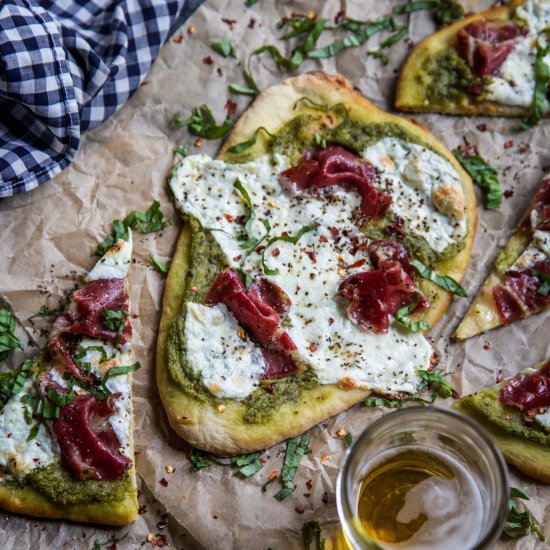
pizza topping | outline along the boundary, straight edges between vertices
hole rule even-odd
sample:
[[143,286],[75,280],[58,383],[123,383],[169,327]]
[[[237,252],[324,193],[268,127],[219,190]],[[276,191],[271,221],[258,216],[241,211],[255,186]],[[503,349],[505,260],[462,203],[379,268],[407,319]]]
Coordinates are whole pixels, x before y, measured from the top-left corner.
[[[550,295],[541,294],[538,290],[544,285],[544,276],[550,276],[550,258],[547,258],[542,261],[536,263],[527,269],[521,270],[516,270],[510,269],[504,276],[504,284],[496,285],[493,289],[493,294],[499,314],[504,323],[509,324],[538,309],[547,306],[550,302]],[[539,271],[540,275],[533,274]]]
[[[60,316],[55,322],[55,328],[60,332],[65,333],[91,336],[112,342],[120,341],[123,345],[131,335],[131,325],[127,318],[128,302],[128,296],[126,292],[124,279],[99,279],[89,283],[73,293],[71,308]],[[123,329],[121,333],[110,323],[104,312],[126,312]]]
[[550,231],[550,178],[543,180],[541,189],[537,193],[535,196],[535,200],[531,214],[531,223],[533,231]]
[[520,373],[515,376],[505,383],[499,393],[499,400],[507,405],[519,408],[524,411],[529,411],[535,409],[546,408],[550,406],[550,360],[541,369],[530,375]]
[[266,366],[261,379],[272,379],[290,376],[299,372],[299,368],[296,364],[292,357],[288,354],[280,351],[265,348],[261,350]]
[[285,189],[289,189],[289,182],[293,184],[300,190],[322,189],[336,185],[355,188],[361,196],[361,212],[365,217],[370,218],[384,215],[392,200],[390,196],[377,190],[372,184],[375,174],[374,168],[367,162],[339,146],[332,145],[324,149],[316,149],[311,156],[298,165],[285,170],[281,174],[281,184]]
[[[412,302],[414,296],[417,292],[415,283],[403,269],[398,261],[379,261],[379,269],[357,273],[344,280],[340,285],[339,290],[340,294],[351,302],[348,309],[349,316],[364,329],[377,333],[386,333],[389,326],[389,316],[395,316],[397,311]],[[426,299],[420,298],[413,311],[424,309],[428,306]]]
[[410,264],[411,260],[410,255],[403,245],[395,241],[385,240],[377,240],[369,243],[368,248],[368,252],[375,268],[379,268],[381,262],[395,261],[399,262],[406,273],[413,279],[414,270]]
[[[127,472],[131,464],[131,460],[118,451],[120,444],[108,420],[114,412],[113,401],[120,395],[114,394],[104,401],[99,401],[90,394],[83,394],[75,396],[71,403],[61,408],[59,419],[52,421],[52,428],[57,440],[63,458],[73,473],[80,479],[92,479],[101,480],[118,479]],[[65,391],[60,387],[57,393]]]
[[226,269],[217,275],[206,298],[206,303],[212,305],[223,303],[232,312],[239,323],[248,330],[255,340],[265,346],[269,345],[289,351],[296,350],[295,346],[288,334],[279,330],[279,324],[281,320],[281,314],[285,313],[291,303],[288,297],[276,284],[266,281],[253,281],[251,287],[247,290],[236,272],[231,269]]
[[476,75],[481,76],[492,75],[502,65],[513,48],[517,37],[522,35],[522,28],[512,22],[504,22],[488,21],[479,19],[469,24],[460,30],[457,35],[458,51]]

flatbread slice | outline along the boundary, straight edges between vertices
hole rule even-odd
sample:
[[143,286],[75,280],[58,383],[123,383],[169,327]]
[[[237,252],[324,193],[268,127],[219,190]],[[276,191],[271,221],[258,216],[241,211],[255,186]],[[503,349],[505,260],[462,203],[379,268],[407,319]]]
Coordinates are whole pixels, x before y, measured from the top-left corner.
[[506,460],[528,476],[546,483],[550,483],[550,416],[547,412],[549,399],[544,392],[535,398],[531,393],[532,402],[537,404],[530,409],[509,405],[500,398],[504,387],[512,388],[516,386],[516,390],[507,389],[508,400],[519,403],[526,398],[521,387],[521,382],[526,385],[525,380],[537,372],[547,378],[550,365],[550,361],[547,360],[519,374],[492,387],[459,399],[452,407],[476,419],[490,434],[502,452]]
[[[441,163],[455,181],[453,188],[437,195],[435,201],[448,213],[454,209],[465,234],[460,242],[438,255],[411,235],[399,237],[439,273],[460,280],[466,270],[476,228],[476,210],[472,182],[451,153],[426,130],[410,120],[380,111],[340,76],[318,72],[294,77],[264,91],[241,117],[216,161],[201,155],[186,158],[174,168],[170,184],[185,220],[166,282],[157,348],[157,381],[162,401],[173,429],[194,446],[219,455],[233,455],[267,448],[282,440],[300,434],[317,423],[357,403],[374,390],[392,395],[416,389],[416,367],[429,368],[433,353],[423,334],[389,326],[387,334],[358,329],[345,313],[349,303],[337,296],[339,279],[365,269],[365,243],[390,238],[390,230],[377,217],[368,230],[359,234],[349,222],[359,207],[359,197],[338,188],[329,195],[283,192],[278,177],[281,164],[302,167],[304,150],[328,151],[337,146],[341,158],[360,153],[377,168],[377,178],[389,185],[401,186],[397,150],[407,161]],[[281,298],[281,289],[291,303],[275,337],[279,352],[286,334],[298,348],[285,354],[298,364],[298,372],[279,364],[277,376],[258,369],[258,334],[250,336],[248,324],[240,326],[225,305],[213,304],[211,292],[219,275],[230,272],[232,284],[243,285],[239,299],[250,296],[258,280]],[[451,302],[451,294],[427,279],[416,278],[417,287],[430,303],[430,307],[412,318],[434,325]],[[270,220],[270,235],[279,235],[276,243],[264,238],[267,249],[253,245],[243,261],[245,243],[234,236],[246,231],[252,217],[252,234],[261,236]],[[328,348],[353,351],[365,345],[363,359],[351,362],[345,371],[342,356]],[[330,262],[324,258],[352,238],[362,251],[344,250]],[[337,279],[335,289],[320,296],[328,272]],[[368,380],[364,365],[376,358],[378,375]],[[289,221],[288,230],[280,234],[283,215],[296,216],[301,222]],[[237,353],[219,345],[222,340],[231,342],[231,350],[240,349],[245,359],[234,359]],[[409,341],[414,348],[394,348],[389,335],[395,335],[395,346]],[[362,159],[355,161],[358,170],[370,170]],[[245,288],[247,273],[253,281],[249,290]],[[232,357],[232,363],[219,360],[225,354]],[[267,343],[267,352],[273,352],[273,339]],[[304,292],[318,297],[305,301]],[[330,272],[314,271],[326,265]],[[430,197],[424,204],[434,208]],[[239,273],[243,280],[239,283],[234,273]]]
[[2,373],[0,380],[0,507],[10,511],[35,516],[114,525],[128,525],[138,513],[135,475],[131,391],[132,372],[140,366],[133,361],[127,276],[132,250],[131,232],[126,240],[119,240],[105,254],[85,278],[85,284],[73,292],[69,306],[56,320],[46,348],[36,356],[26,361],[17,373]]
[[547,311],[550,306],[550,299],[548,295],[550,276],[550,174],[543,179],[542,184],[533,202],[504,249],[497,257],[493,269],[483,284],[478,294],[454,335],[455,340],[462,340],[504,325],[508,325],[535,314]]
[[532,108],[535,85],[535,61],[537,54],[537,38],[540,32],[550,24],[550,13],[544,3],[537,0],[514,0],[506,5],[468,16],[430,35],[414,48],[402,69],[397,84],[395,105],[398,110],[414,112],[433,112],[468,115],[485,115],[515,117],[528,115]]

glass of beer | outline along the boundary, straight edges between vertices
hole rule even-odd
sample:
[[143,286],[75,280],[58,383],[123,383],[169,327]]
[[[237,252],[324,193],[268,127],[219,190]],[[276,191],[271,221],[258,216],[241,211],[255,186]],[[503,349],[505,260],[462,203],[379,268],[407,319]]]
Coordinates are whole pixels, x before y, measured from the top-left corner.
[[507,468],[500,452],[486,432],[468,417],[447,409],[432,407],[410,407],[384,416],[366,429],[348,451],[339,474],[337,489],[337,507],[347,545],[351,550],[370,549],[476,550],[490,548],[499,537],[506,521],[509,490]]

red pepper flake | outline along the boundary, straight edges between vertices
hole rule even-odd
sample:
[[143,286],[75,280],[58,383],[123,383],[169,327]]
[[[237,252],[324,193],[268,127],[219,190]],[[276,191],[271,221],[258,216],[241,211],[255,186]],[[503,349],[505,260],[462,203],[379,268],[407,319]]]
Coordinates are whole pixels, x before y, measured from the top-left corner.
[[513,196],[514,194],[514,190],[510,189],[508,189],[504,191],[503,195],[505,198],[509,198]]
[[366,263],[366,258],[361,258],[352,264],[348,266],[348,269],[360,267]]
[[476,154],[477,152],[476,146],[467,142],[466,138],[464,138],[465,142],[465,145],[458,146],[458,150],[467,158],[468,158]]
[[486,341],[483,347],[484,350],[487,351],[491,349],[491,347],[490,343]]
[[276,257],[280,255],[280,249],[278,248],[274,248],[272,251],[272,256]]
[[333,318],[329,317],[328,322],[329,322],[329,326],[332,326],[330,325],[334,324],[335,320]]
[[255,251],[257,254],[261,254],[266,247],[263,245],[260,246],[255,249]]
[[301,286],[297,285],[296,288],[296,293],[297,293],[301,290]]
[[143,514],[147,513],[147,506],[145,505],[143,505],[138,507],[138,515],[143,515]]
[[236,255],[233,259],[233,261],[239,261],[242,257],[242,255],[238,255],[237,257]]
[[302,514],[306,511],[305,510],[304,508],[300,506],[296,506],[295,509],[295,510],[298,514]]
[[184,39],[184,38],[181,34],[176,36],[175,35],[172,39],[172,42],[180,44],[178,43],[181,43]]
[[504,148],[507,149],[512,148],[514,144],[513,140],[509,140],[504,143]]
[[305,493],[302,495],[306,498],[310,498],[311,494],[312,493]]
[[228,117],[232,117],[236,112],[237,104],[234,102],[228,99],[224,107],[224,109],[226,109]]
[[487,130],[487,126],[485,123],[481,123],[475,127],[481,132],[485,132]]
[[210,56],[205,56],[202,60],[203,64],[208,65],[212,65],[214,62],[213,58]]
[[308,249],[303,249],[303,250],[309,257],[312,263],[315,264],[317,263],[317,259],[316,254],[314,251],[306,250]]
[[269,386],[263,386],[263,390],[270,394],[274,393],[273,392],[273,387]]
[[496,379],[496,382],[497,384],[501,382],[504,378],[502,374],[502,370],[501,368],[498,372]]
[[330,230],[331,236],[334,241],[336,241],[339,237],[339,231],[337,228],[333,227],[331,227]]
[[233,30],[235,25],[238,21],[236,19],[232,19],[223,17],[222,20],[225,23],[229,26],[230,30]]
[[328,498],[328,493],[326,492],[324,492],[321,499],[324,504],[328,504],[329,499]]
[[307,481],[306,482],[306,486],[308,490],[311,490],[312,488],[312,481],[311,479]]
[[328,243],[328,238],[325,236],[320,236],[319,238],[320,242],[326,243],[327,241]]
[[312,343],[309,344],[308,349],[312,352],[313,352],[317,351],[318,347],[316,344]]
[[232,222],[234,221],[234,217],[229,214],[225,213],[224,216],[227,221],[231,223]]
[[157,547],[161,548],[166,546],[167,542],[167,536],[162,534],[157,534],[153,543],[152,544],[153,547]]
[[254,28],[256,23],[256,19],[254,18],[250,18],[248,25],[249,30]]
[[530,147],[531,146],[527,143],[523,142],[518,146],[517,151],[522,154],[523,154],[529,151]]
[[264,464],[267,462],[267,458],[265,456],[261,455],[259,458],[259,461]]
[[168,486],[168,482],[163,476],[159,482],[163,487],[167,487]]
[[221,216],[217,216],[215,217],[216,221],[220,221],[221,220]]
[[335,24],[339,24],[345,17],[346,13],[345,10],[341,10],[337,12],[334,18],[334,22]]

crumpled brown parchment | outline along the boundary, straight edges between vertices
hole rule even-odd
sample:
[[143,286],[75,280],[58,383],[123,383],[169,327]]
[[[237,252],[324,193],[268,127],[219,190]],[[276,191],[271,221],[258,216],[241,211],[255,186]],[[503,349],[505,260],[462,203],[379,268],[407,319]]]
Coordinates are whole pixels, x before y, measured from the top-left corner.
[[[171,121],[178,110],[185,118],[195,106],[207,102],[220,122],[225,116],[224,105],[230,97],[242,113],[250,98],[229,94],[227,87],[231,82],[243,83],[242,70],[250,51],[269,42],[279,44],[276,22],[293,11],[332,18],[344,8],[348,16],[366,20],[388,12],[395,2],[317,0],[306,2],[260,0],[253,8],[246,8],[243,0],[208,0],[162,50],[148,76],[132,99],[102,126],[86,135],[73,165],[49,183],[30,193],[0,201],[0,259],[0,294],[20,320],[17,331],[27,349],[11,354],[14,366],[44,344],[52,319],[28,321],[43,303],[55,308],[62,293],[73,288],[75,281],[95,263],[90,251],[111,231],[111,222],[134,209],[145,210],[155,198],[175,225],[149,236],[134,232],[134,262],[130,275],[135,349],[143,368],[135,374],[134,392],[136,457],[142,514],[130,528],[112,529],[27,518],[5,513],[0,520],[3,548],[86,548],[126,535],[117,548],[139,548],[165,544],[180,548],[274,548],[278,550],[301,547],[301,526],[309,519],[319,520],[328,539],[327,550],[338,546],[338,526],[334,495],[335,481],[347,446],[335,433],[342,426],[354,435],[388,410],[371,410],[358,406],[312,429],[312,453],[305,457],[297,475],[295,492],[281,503],[273,499],[277,481],[262,492],[261,487],[272,471],[281,469],[284,443],[267,451],[265,467],[253,478],[244,481],[228,468],[216,466],[193,473],[185,454],[189,447],[170,431],[159,399],[154,376],[155,341],[162,300],[163,279],[150,265],[149,252],[164,260],[170,259],[181,222],[164,189],[175,146],[195,142],[185,129],[176,129]],[[550,124],[547,120],[530,132],[514,133],[516,120],[419,115],[414,117],[452,149],[467,139],[498,169],[504,190],[514,191],[497,212],[479,208],[479,226],[470,266],[464,282],[471,299],[456,299],[431,334],[444,370],[453,372],[453,383],[461,395],[493,384],[500,371],[505,377],[550,356],[548,313],[455,345],[449,339],[496,257],[529,203],[544,171],[550,167]],[[298,72],[322,68],[328,72],[341,72],[370,99],[383,108],[390,109],[397,72],[410,48],[405,41],[393,47],[387,67],[365,53],[380,40],[375,37],[366,46],[345,51],[336,57],[320,61],[307,60]],[[544,527],[550,521],[550,489],[511,471],[512,485],[529,489],[529,509]],[[277,69],[267,56],[253,62],[253,70],[262,89],[290,75]],[[428,13],[411,14],[408,22],[412,41],[416,42],[434,29]],[[210,49],[210,44],[229,36],[237,48],[237,58],[225,59]],[[532,535],[516,541],[500,542],[498,548],[534,549],[546,547]],[[205,142],[200,151],[215,154],[219,144]],[[480,10],[490,2],[467,1],[466,8]]]

